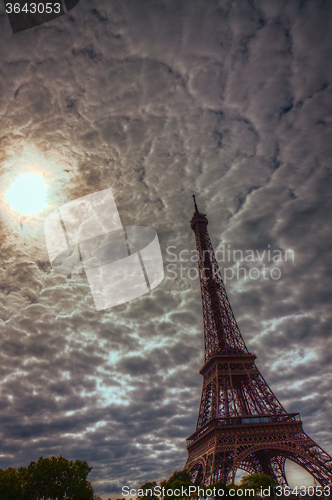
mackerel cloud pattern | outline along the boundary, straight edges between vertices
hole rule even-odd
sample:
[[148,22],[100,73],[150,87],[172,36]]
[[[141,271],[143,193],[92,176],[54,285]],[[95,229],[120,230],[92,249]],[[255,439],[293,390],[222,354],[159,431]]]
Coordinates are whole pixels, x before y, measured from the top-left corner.
[[158,286],[164,278],[164,272],[161,252],[157,234],[154,229],[143,226],[128,226],[123,229],[111,189],[106,189],[80,198],[66,204],[50,213],[45,220],[44,225],[47,249],[52,267],[55,271],[65,273],[81,273],[85,271],[97,310],[103,310],[132,300],[148,292]]

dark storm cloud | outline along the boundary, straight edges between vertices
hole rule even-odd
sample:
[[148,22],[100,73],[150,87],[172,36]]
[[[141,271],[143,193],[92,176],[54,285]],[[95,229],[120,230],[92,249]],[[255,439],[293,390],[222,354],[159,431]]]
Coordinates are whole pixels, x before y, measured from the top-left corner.
[[[185,438],[195,430],[202,379],[198,372],[203,362],[203,326],[199,284],[188,271],[196,262],[175,262],[176,278],[165,267],[172,262],[168,247],[177,254],[195,249],[189,222],[193,209],[191,193],[199,193],[198,205],[208,215],[210,235],[215,249],[230,248],[244,251],[294,250],[295,260],[240,262],[247,271],[264,263],[268,269],[281,268],[281,279],[232,279],[225,283],[248,349],[258,354],[257,364],[287,411],[300,411],[307,432],[331,453],[331,311],[331,245],[330,241],[331,187],[331,5],[326,2],[222,1],[190,2],[82,0],[71,13],[45,25],[13,35],[1,3],[0,20],[0,151],[1,199],[12,181],[31,165],[39,169],[49,186],[48,206],[38,217],[22,221],[1,201],[0,240],[0,467],[26,465],[40,455],[87,459],[94,468],[90,478],[99,493],[119,495],[122,483],[136,487],[147,480],[159,480],[182,468],[186,460]],[[156,290],[134,301],[97,314],[85,275],[57,275],[50,268],[43,232],[43,218],[64,203],[111,186],[123,225],[150,225],[158,231],[164,257],[166,279]],[[236,261],[219,263],[236,270]],[[178,265],[185,266],[182,279]]]

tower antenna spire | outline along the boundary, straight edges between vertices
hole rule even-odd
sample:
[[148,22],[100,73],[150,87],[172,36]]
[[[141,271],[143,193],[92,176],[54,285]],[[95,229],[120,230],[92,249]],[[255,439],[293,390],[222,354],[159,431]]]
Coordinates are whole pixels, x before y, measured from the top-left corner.
[[193,194],[194,203],[195,207],[195,211],[199,213],[199,212],[196,201],[196,196]]

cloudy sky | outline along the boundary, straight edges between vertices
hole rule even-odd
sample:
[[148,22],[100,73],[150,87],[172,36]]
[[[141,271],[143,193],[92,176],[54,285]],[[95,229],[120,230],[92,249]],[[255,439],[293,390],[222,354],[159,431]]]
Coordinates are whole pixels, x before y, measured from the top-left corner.
[[[0,452],[0,468],[25,465],[41,456],[62,455],[69,459],[85,459],[94,467],[89,477],[96,491],[105,498],[117,498],[124,483],[136,488],[147,480],[160,480],[183,467],[187,456],[185,438],[195,430],[202,380],[198,372],[203,362],[203,330],[201,301],[195,262],[180,262],[180,251],[185,259],[196,246],[189,222],[193,212],[192,193],[197,193],[199,208],[208,215],[210,235],[226,277],[226,286],[240,329],[250,351],[257,354],[257,365],[286,410],[301,413],[305,431],[331,455],[332,451],[331,426],[331,261],[332,115],[331,2],[320,0],[200,0],[83,0],[69,13],[40,27],[13,34],[2,3],[0,7]],[[159,287],[138,299],[110,309],[96,311],[86,275],[57,274],[51,269],[44,236],[44,218],[63,203],[111,187],[123,225],[146,225],[158,231],[166,277]],[[27,218],[9,207],[4,196],[16,178],[30,171],[40,174],[48,185],[47,208]],[[255,261],[228,258],[221,260],[225,249],[243,251],[243,257],[255,252]],[[281,253],[277,263],[271,257]]]

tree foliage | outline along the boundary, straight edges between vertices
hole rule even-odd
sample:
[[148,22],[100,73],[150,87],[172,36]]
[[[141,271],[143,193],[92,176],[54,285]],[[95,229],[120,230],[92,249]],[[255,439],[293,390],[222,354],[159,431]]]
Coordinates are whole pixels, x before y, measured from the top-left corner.
[[[258,472],[250,475],[244,476],[241,481],[241,485],[237,485],[233,484],[227,485],[222,482],[217,482],[210,485],[199,484],[200,496],[202,496],[202,489],[205,494],[205,498],[212,496],[216,500],[223,500],[226,498],[235,500],[244,499],[244,489],[254,489],[255,493],[259,495],[262,487],[263,491],[270,486],[271,488],[277,484],[269,475]],[[161,482],[160,485],[161,489],[164,488],[164,493],[163,500],[188,500],[189,494],[185,495],[168,495],[167,490],[174,492],[177,489],[189,493],[189,486],[194,486],[190,479],[189,471],[184,470],[180,471],[175,471],[168,479]],[[153,494],[153,489],[157,484],[154,482],[147,482],[139,488],[144,491],[144,496],[138,496],[139,500],[157,500],[157,496]],[[195,493],[191,493],[190,498],[194,499],[198,497],[197,490]],[[145,490],[152,490],[152,496],[150,492]],[[237,490],[242,490],[239,494]],[[211,496],[211,490],[213,493]]]
[[[185,489],[189,487],[189,486],[193,486],[193,483],[191,482],[189,473],[184,470],[179,471],[175,471],[169,479],[165,480],[160,483],[161,488],[165,488],[165,493],[168,490],[173,490],[178,489],[182,492],[182,487]],[[165,494],[164,500],[181,500],[181,496],[169,495]],[[188,498],[184,496],[183,498]]]
[[0,469],[0,500],[93,500],[93,489],[87,477],[92,468],[88,466],[87,462],[78,460],[72,462],[59,455],[59,457],[46,458],[40,457],[37,462],[31,462],[26,468],[22,467],[18,469],[10,468],[4,471]]
[[9,468],[5,471],[0,468],[0,500],[21,500],[22,498],[21,477],[20,472],[13,468]]
[[158,500],[158,497],[155,495],[154,490],[155,485],[156,487],[156,483],[154,480],[153,482],[149,482],[145,483],[141,486],[140,486],[139,490],[141,490],[145,493],[143,495],[139,495],[136,497],[140,500]]
[[244,476],[241,481],[241,486],[240,484],[241,489],[254,489],[257,494],[261,488],[265,489],[269,487],[272,487],[278,484],[272,477],[265,473],[257,472],[252,474]]
[[[222,482],[217,482],[208,487],[214,489],[215,487],[216,495],[216,500],[222,499],[228,496],[228,489],[226,485]],[[219,495],[218,493],[219,491]]]

